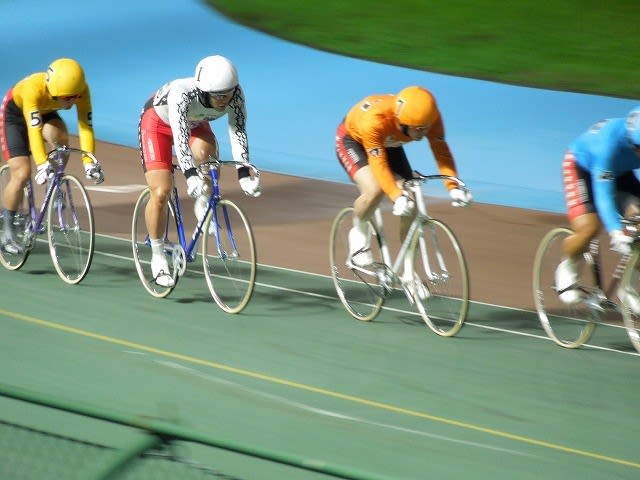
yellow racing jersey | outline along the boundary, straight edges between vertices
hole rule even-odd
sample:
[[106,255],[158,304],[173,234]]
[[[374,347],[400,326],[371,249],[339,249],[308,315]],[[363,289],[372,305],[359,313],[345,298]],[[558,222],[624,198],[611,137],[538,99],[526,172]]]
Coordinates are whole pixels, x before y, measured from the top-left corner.
[[[29,145],[36,165],[42,165],[47,160],[47,152],[42,130],[43,126],[42,114],[64,109],[62,103],[51,96],[46,87],[46,73],[42,72],[33,74],[19,81],[12,89],[12,98],[15,104],[22,110],[28,130]],[[92,114],[90,94],[88,85],[81,94],[79,99],[75,102],[77,113],[80,148],[91,153],[95,153],[95,139],[92,124]],[[92,160],[86,156],[83,161],[88,163]]]
[[[394,175],[389,165],[385,148],[401,146],[414,140],[402,132],[395,118],[395,94],[369,96],[358,103],[349,111],[344,122],[347,134],[363,146],[371,169],[381,188],[390,199],[394,201],[402,193],[395,180]],[[441,116],[439,116],[426,135],[439,170],[441,175],[457,176],[454,160],[444,136],[444,128]],[[446,184],[448,188],[453,188],[456,184],[447,180]]]

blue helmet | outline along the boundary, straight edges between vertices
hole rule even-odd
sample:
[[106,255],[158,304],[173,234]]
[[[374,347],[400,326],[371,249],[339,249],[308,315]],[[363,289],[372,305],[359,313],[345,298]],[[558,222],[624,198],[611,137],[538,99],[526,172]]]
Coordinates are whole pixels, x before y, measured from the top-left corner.
[[627,136],[630,142],[635,146],[640,147],[640,106],[637,106],[630,112],[626,118],[625,126],[627,132]]

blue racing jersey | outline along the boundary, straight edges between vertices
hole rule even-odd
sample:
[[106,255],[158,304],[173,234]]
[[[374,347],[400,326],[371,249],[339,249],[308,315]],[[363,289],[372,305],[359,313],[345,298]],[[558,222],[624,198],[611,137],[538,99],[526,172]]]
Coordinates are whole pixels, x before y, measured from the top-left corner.
[[609,233],[622,228],[621,216],[616,204],[616,178],[640,167],[640,156],[635,153],[633,146],[628,139],[625,124],[626,118],[615,118],[598,122],[577,138],[569,147],[576,159],[576,163],[591,174],[595,207],[605,227]]

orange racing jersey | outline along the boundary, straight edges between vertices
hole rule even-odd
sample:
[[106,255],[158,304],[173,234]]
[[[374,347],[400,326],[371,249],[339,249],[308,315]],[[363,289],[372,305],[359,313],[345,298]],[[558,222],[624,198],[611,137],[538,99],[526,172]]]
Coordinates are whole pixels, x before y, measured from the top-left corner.
[[[401,146],[414,140],[402,132],[395,118],[395,95],[391,94],[368,96],[353,107],[348,113],[344,122],[347,134],[363,146],[371,169],[381,188],[393,202],[403,193],[397,185],[392,171],[389,165],[385,148]],[[439,170],[441,175],[457,176],[454,160],[444,136],[444,126],[440,114],[426,135]],[[449,189],[455,187],[455,183],[447,180],[446,184]]]
[[[40,72],[28,76],[16,83],[12,90],[12,98],[14,102],[22,111],[27,126],[29,145],[36,165],[42,165],[47,160],[47,152],[42,131],[43,126],[42,114],[64,109],[62,104],[50,95],[46,86],[46,73]],[[91,100],[88,86],[86,86],[76,103],[80,148],[91,153],[95,153],[95,140],[92,122]],[[92,161],[87,157],[82,160],[87,163]]]

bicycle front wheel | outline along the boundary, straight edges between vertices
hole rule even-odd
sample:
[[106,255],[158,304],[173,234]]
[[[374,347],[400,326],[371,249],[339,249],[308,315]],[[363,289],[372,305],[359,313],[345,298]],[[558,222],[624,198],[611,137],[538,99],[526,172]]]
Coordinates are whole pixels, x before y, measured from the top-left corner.
[[204,275],[210,292],[215,302],[223,311],[233,314],[241,312],[247,305],[251,298],[255,285],[257,265],[257,260],[254,236],[248,218],[239,206],[226,198],[218,202],[215,209],[210,212],[204,226],[202,250]]
[[[628,299],[622,306],[622,313],[624,325],[630,340],[635,349],[640,353],[640,312],[638,304],[629,304]],[[623,291],[627,291],[632,294],[631,298],[639,298],[640,285],[640,253],[635,250],[628,263],[621,279],[620,287]]]
[[18,270],[25,264],[31,249],[33,245],[34,237],[30,230],[32,224],[26,187],[23,191],[13,222],[14,239],[22,248],[21,253],[12,253],[4,248],[4,240],[6,233],[4,227],[4,222],[5,208],[3,199],[5,190],[10,179],[11,174],[9,165],[5,164],[0,169],[0,262],[7,270]]
[[413,256],[415,280],[422,283],[411,289],[416,307],[426,325],[435,333],[441,336],[450,337],[456,335],[464,324],[468,312],[470,291],[467,264],[458,240],[450,228],[444,222],[431,218],[413,237],[408,254]]
[[171,269],[174,280],[174,285],[170,287],[161,286],[156,282],[151,269],[152,250],[145,220],[145,213],[150,197],[150,191],[147,187],[140,195],[135,205],[132,222],[132,248],[133,258],[140,281],[147,292],[154,297],[163,298],[169,295],[174,289],[179,277],[175,271],[175,265],[173,261],[173,253],[180,244],[177,227],[175,212],[175,207],[172,201],[168,201],[168,207],[164,215],[165,227],[164,238],[164,251]]
[[[533,279],[533,295],[538,317],[547,335],[557,344],[566,348],[575,348],[579,347],[589,340],[594,331],[597,322],[600,318],[598,311],[582,301],[574,304],[566,304],[560,300],[555,283],[555,270],[563,258],[562,246],[564,239],[573,233],[569,228],[560,227],[553,229],[545,235],[541,241],[537,250],[534,262]],[[585,254],[578,268],[579,275],[578,284],[587,292],[594,292],[598,290],[595,281],[594,263],[590,254]]]
[[72,285],[80,283],[88,273],[94,253],[95,229],[93,212],[89,197],[83,184],[73,175],[65,175],[61,179],[59,184],[53,189],[47,212],[47,231],[50,254],[56,271],[61,279],[66,283]]
[[[386,292],[384,287],[380,285],[379,280],[374,269],[370,271],[353,266],[350,261],[349,241],[348,240],[349,232],[353,225],[353,207],[348,207],[339,211],[333,222],[330,235],[330,245],[329,250],[331,273],[338,297],[348,313],[356,319],[362,321],[371,321],[378,315],[383,305]],[[370,246],[376,265],[383,265],[379,236],[370,221],[369,226],[372,232]]]

